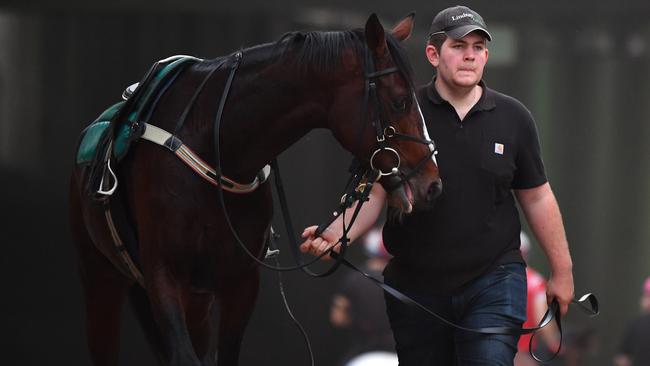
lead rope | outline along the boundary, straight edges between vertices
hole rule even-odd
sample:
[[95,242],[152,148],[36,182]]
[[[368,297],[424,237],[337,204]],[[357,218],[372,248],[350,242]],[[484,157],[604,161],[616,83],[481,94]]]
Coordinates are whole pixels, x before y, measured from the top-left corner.
[[[288,302],[284,288],[282,272],[277,270],[279,291],[282,298],[285,310],[293,322],[299,330],[304,340],[307,347],[308,352],[311,366],[315,366],[315,360],[314,358],[312,346],[307,333],[301,323],[297,319],[293,313],[291,308]],[[269,245],[270,249],[274,250],[278,250],[277,240],[279,239],[279,234],[278,236],[271,227],[271,231],[269,241]],[[274,260],[277,267],[280,267],[278,256],[274,256]]]
[[[346,253],[348,241],[347,234],[351,228],[363,204],[368,198],[372,185],[365,184],[363,192],[357,192],[357,188],[361,180],[365,178],[370,182],[375,182],[376,176],[374,173],[366,171],[359,165],[353,163],[350,169],[352,174],[349,180],[343,197],[339,206],[326,223],[320,225],[316,231],[315,235],[319,236],[340,214],[344,214],[347,208],[350,208],[355,201],[359,202],[355,210],[351,221],[347,228],[344,227],[342,238],[338,242],[331,245],[332,248],[341,243],[340,255],[331,266],[329,269],[321,273],[316,273],[312,271],[304,264],[301,256],[298,252],[298,244],[292,233],[294,233],[293,226],[282,181],[278,162],[275,159],[271,164],[274,171],[275,177],[276,188],[287,233],[290,239],[290,249],[295,261],[304,272],[312,277],[325,277],[330,275],[338,269]],[[319,259],[328,253],[324,253],[315,258]],[[310,261],[307,265],[315,262]]]
[[[553,360],[561,351],[562,330],[561,323],[561,317],[558,301],[554,298],[549,307],[537,326],[530,328],[496,327],[472,328],[464,327],[448,320],[418,302],[400,291],[365,273],[345,259],[341,259],[342,264],[359,273],[379,287],[387,293],[403,303],[420,309],[450,327],[469,332],[486,335],[515,335],[532,334],[529,346],[529,352],[536,361],[543,363],[547,363]],[[545,327],[555,319],[560,335],[560,343],[558,348],[550,358],[546,359],[541,359],[532,351],[532,339],[537,331]],[[592,293],[588,293],[577,299],[573,299],[571,303],[578,306],[580,310],[592,317],[599,315],[599,302],[596,296]],[[330,248],[329,255],[336,258],[338,254]],[[588,302],[589,306],[584,305]]]
[[[257,256],[253,255],[240,238],[231,222],[226,206],[222,187],[218,184],[217,190],[219,201],[224,214],[224,217],[231,232],[237,243],[254,262],[264,267],[274,270],[278,272],[279,284],[280,292],[287,312],[300,331],[306,343],[310,357],[311,366],[314,366],[314,359],[311,344],[304,328],[295,317],[287,301],[281,276],[281,272],[285,271],[294,270],[303,266],[279,267],[279,259],[275,257],[276,266],[269,265],[260,260]],[[215,119],[215,132],[214,130],[216,155],[215,170],[216,179],[221,179],[220,153],[219,145],[220,133],[220,124],[223,111],[233,79],[242,59],[242,51],[235,53],[235,59],[233,64],[221,98]],[[310,264],[319,260],[321,258],[317,256]],[[271,239],[274,240],[273,235],[271,231]],[[289,236],[295,240],[291,234]]]

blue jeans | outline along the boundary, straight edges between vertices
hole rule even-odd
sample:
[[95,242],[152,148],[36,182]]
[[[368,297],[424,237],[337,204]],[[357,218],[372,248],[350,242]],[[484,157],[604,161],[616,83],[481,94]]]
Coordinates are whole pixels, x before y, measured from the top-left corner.
[[[404,304],[386,293],[387,312],[393,332],[400,366],[441,366],[512,365],[517,349],[518,336],[508,335],[485,335],[461,331],[444,324],[420,309]],[[527,287],[524,263],[512,263],[499,266],[492,271],[475,280],[455,295],[443,296],[414,291],[403,291],[407,295],[448,320],[467,328],[496,327],[521,327],[526,318],[526,306]]]

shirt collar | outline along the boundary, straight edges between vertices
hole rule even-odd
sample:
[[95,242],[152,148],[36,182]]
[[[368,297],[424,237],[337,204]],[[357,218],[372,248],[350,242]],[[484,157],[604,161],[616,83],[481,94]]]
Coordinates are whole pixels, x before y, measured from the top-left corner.
[[[485,82],[481,80],[478,85],[482,87],[483,91],[482,95],[476,104],[472,109],[488,111],[487,110],[495,109],[496,105],[494,95],[494,91],[486,86]],[[442,98],[437,91],[435,87],[435,77],[426,86],[425,84],[426,94],[430,101],[436,104],[441,104],[447,101]]]

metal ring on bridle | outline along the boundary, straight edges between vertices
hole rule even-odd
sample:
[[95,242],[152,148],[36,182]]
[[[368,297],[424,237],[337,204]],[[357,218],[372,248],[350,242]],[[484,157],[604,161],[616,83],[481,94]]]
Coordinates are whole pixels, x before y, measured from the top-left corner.
[[390,138],[394,137],[396,133],[396,129],[392,126],[389,126],[384,129],[384,135],[389,138]]
[[[400,157],[398,153],[395,149],[388,147],[383,147],[385,148],[375,150],[370,159],[370,163],[371,169],[378,171],[380,176],[394,175],[398,174],[400,165],[401,165],[401,161]],[[383,151],[387,151],[391,152],[395,155],[397,163],[390,171],[386,173],[374,166],[374,160],[376,155]]]

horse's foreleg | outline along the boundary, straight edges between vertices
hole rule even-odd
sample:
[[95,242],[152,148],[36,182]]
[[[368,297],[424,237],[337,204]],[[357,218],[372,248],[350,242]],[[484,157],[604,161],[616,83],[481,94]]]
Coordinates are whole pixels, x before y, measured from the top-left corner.
[[229,366],[238,364],[240,349],[245,329],[247,325],[253,310],[257,296],[259,287],[259,274],[256,268],[244,278],[240,279],[233,283],[231,287],[219,295],[220,299],[220,314],[219,329],[218,352],[218,366]]
[[144,278],[152,308],[153,314],[164,341],[168,360],[171,366],[199,366],[200,362],[194,350],[186,320],[185,312],[187,307],[188,291],[188,286],[183,285],[170,275],[165,267],[149,272],[149,276]]
[[140,286],[133,286],[130,290],[129,297],[134,313],[140,324],[147,340],[161,365],[167,363],[166,357],[164,340],[161,335],[152,313],[150,302],[145,290]]
[[192,342],[197,356],[202,362],[202,366],[214,366],[216,361],[216,345],[212,338],[214,328],[216,325],[213,320],[212,311],[214,300],[214,294],[202,293],[193,293],[188,303],[186,313],[188,326]]

